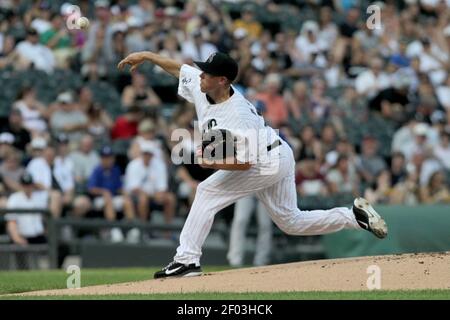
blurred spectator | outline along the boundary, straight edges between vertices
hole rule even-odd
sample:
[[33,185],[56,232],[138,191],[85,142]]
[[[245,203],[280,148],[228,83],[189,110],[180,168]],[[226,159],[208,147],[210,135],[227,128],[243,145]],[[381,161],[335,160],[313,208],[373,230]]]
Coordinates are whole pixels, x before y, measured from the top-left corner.
[[95,0],[95,17],[94,22],[89,26],[87,41],[83,48],[82,55],[82,61],[86,63],[96,62],[99,66],[105,67],[113,61],[113,46],[112,41],[114,29],[111,22],[111,17],[110,4],[108,0]]
[[153,108],[160,105],[161,101],[157,94],[153,90],[147,83],[145,76],[141,73],[135,71],[132,75],[132,83],[124,89],[122,96],[122,105],[126,108],[130,108],[131,106],[135,106],[139,107],[143,110]]
[[76,52],[72,48],[72,39],[70,34],[64,23],[63,19],[59,13],[52,13],[51,18],[50,16],[51,25],[50,29],[40,34],[40,43],[41,43],[51,49],[54,55],[55,59],[55,66],[61,68],[69,68],[69,60]]
[[308,157],[321,158],[322,156],[322,147],[320,142],[317,138],[315,134],[314,129],[311,125],[306,125],[308,126],[303,127],[300,134],[301,145],[300,148],[299,153],[296,157],[297,161]]
[[137,134],[138,125],[139,121],[142,117],[142,109],[137,106],[130,106],[126,111],[125,115],[118,117],[115,122],[111,131],[111,137],[113,140],[120,139],[129,139],[135,137]]
[[382,203],[386,204],[390,202],[391,192],[392,191],[391,186],[392,185],[391,181],[391,177],[389,171],[385,170],[377,176],[375,188],[370,187],[365,190],[364,197],[372,203]]
[[17,109],[21,112],[24,129],[28,129],[32,136],[44,134],[47,129],[47,122],[46,122],[48,115],[46,106],[36,99],[36,89],[29,87],[24,87],[19,93],[16,101],[14,102],[13,107]]
[[6,202],[5,200],[9,197],[11,193],[15,192],[20,191],[20,178],[24,172],[24,168],[21,166],[19,153],[16,151],[11,151],[5,155],[4,161],[0,165],[0,207],[6,207]]
[[305,115],[306,117],[307,107],[310,102],[308,91],[308,84],[304,81],[297,81],[293,84],[292,91],[287,90],[284,98],[290,114],[296,121],[300,121]]
[[51,214],[55,218],[59,218],[61,215],[63,207],[62,188],[55,174],[54,166],[55,154],[55,149],[51,146],[46,146],[39,156],[33,158],[27,166],[26,170],[33,178],[36,188],[35,192],[37,197],[41,198],[42,203],[48,203]]
[[317,64],[318,60],[317,60],[326,49],[328,44],[325,41],[325,40],[319,37],[319,25],[314,21],[304,21],[300,35],[296,40],[296,47],[299,52],[304,63],[313,64]]
[[446,183],[446,179],[445,175],[442,171],[438,171],[432,174],[427,185],[422,187],[420,191],[421,201],[424,203],[432,204],[433,203],[450,203],[450,190]]
[[434,150],[434,155],[442,164],[445,168],[446,170],[450,170],[450,132],[448,131],[443,131],[440,136],[440,144],[435,147]]
[[149,209],[153,206],[157,205],[162,207],[164,212],[165,222],[170,223],[174,217],[176,201],[174,194],[168,191],[168,177],[167,168],[164,162],[154,158],[157,151],[152,144],[144,143],[141,146],[141,156],[131,161],[126,168],[124,188],[127,193],[134,199],[137,206],[137,211],[140,217],[143,221],[147,221],[150,215]]
[[357,160],[357,169],[362,178],[363,182],[369,185],[374,184],[382,171],[386,169],[386,163],[382,157],[377,154],[378,148],[378,141],[372,136],[366,136],[363,140],[361,148],[362,153]]
[[200,30],[196,30],[190,35],[186,41],[181,44],[182,49],[181,51],[183,56],[185,60],[189,62],[194,61],[206,61],[213,53],[219,50],[211,43],[205,40]]
[[69,140],[66,135],[60,134],[56,139],[57,143],[56,150],[57,148],[57,153],[51,170],[57,185],[59,185],[59,189],[62,193],[62,200],[63,210],[66,214],[67,210],[72,210],[73,215],[77,217],[82,217],[88,212],[91,206],[89,197],[82,195],[75,195],[75,185],[74,164],[72,160],[69,156]]
[[265,90],[256,95],[256,98],[264,103],[265,107],[265,112],[264,116],[267,121],[275,128],[277,128],[288,119],[288,112],[286,104],[283,98],[280,94],[281,84],[282,86],[280,75],[272,73],[267,75],[264,80]]
[[394,186],[398,183],[403,182],[407,177],[406,164],[406,160],[404,155],[400,152],[394,152],[392,155],[390,168],[391,178],[391,185]]
[[136,4],[131,5],[129,8],[129,12],[130,16],[134,18],[138,21],[143,24],[147,23],[152,22],[154,18],[155,6],[155,2],[151,0],[138,0]]
[[8,118],[8,122],[3,125],[0,129],[0,132],[4,132],[12,134],[14,138],[13,146],[17,149],[21,150],[25,150],[26,147],[31,140],[30,134],[28,130],[24,128],[23,123],[21,111],[15,108],[12,108],[9,114]]
[[[13,243],[21,245],[38,244],[42,244],[47,242],[45,234],[45,229],[41,213],[32,213],[18,214],[13,211],[5,216],[7,223],[7,231]],[[8,199],[7,208],[10,209],[43,209],[47,209],[47,204],[42,197],[40,197],[34,192],[36,189],[33,178],[30,174],[23,174],[20,179],[20,190],[10,195]]]
[[13,145],[15,139],[13,135],[10,133],[6,132],[0,134],[0,163],[2,162],[7,155],[9,153],[13,152],[15,149]]
[[94,148],[94,141],[91,135],[84,135],[80,141],[78,149],[70,153],[70,159],[72,159],[75,182],[81,184],[85,184],[92,173],[95,167],[97,167],[100,162],[100,158],[98,154]]
[[320,195],[324,196],[328,194],[328,189],[325,177],[320,173],[319,169],[319,165],[317,159],[313,156],[309,156],[304,158],[299,162],[298,166],[298,170],[296,176],[296,181],[297,189],[298,193],[302,196],[315,196]]
[[255,13],[253,8],[251,5],[247,5],[242,9],[242,13],[240,18],[235,20],[233,24],[234,30],[241,28],[247,31],[247,32],[252,39],[258,39],[262,33],[263,29],[261,24],[255,18]]
[[33,29],[27,30],[27,36],[25,40],[18,43],[16,48],[19,58],[18,67],[22,69],[26,69],[32,67],[50,74],[53,72],[56,65],[55,57],[52,51],[47,47],[39,43],[39,36],[37,31]]
[[347,156],[341,155],[337,160],[336,164],[334,168],[330,170],[326,176],[330,189],[330,193],[351,193],[356,197],[359,193],[359,184],[358,177],[355,171],[351,169]]
[[380,91],[389,87],[390,85],[390,81],[389,77],[383,70],[383,63],[382,59],[377,57],[378,58],[373,58],[370,62],[370,68],[366,71],[359,74],[355,80],[355,87],[359,95],[369,98],[374,98]]
[[87,117],[87,126],[86,130],[88,134],[92,135],[95,141],[100,143],[104,143],[110,139],[109,134],[114,124],[112,119],[110,115],[103,108],[101,104],[95,102],[90,105],[86,113]]
[[73,98],[73,94],[70,92],[64,92],[59,94],[57,98],[58,109],[52,113],[50,120],[50,125],[53,132],[56,136],[62,133],[67,135],[71,142],[78,142],[83,134],[86,130],[88,120],[85,114],[80,110],[78,108]]
[[[109,146],[104,146],[101,150],[100,154],[101,158],[100,164],[96,167],[89,178],[87,186],[89,194],[93,199],[93,206],[95,210],[102,210],[105,218],[110,221],[115,221],[117,218],[117,213],[122,211],[126,219],[131,220],[135,218],[135,214],[132,202],[129,196],[123,193],[121,174],[119,167],[115,163],[115,156],[112,150]],[[111,228],[110,238],[112,242],[121,242],[124,238],[122,231],[118,228]]]
[[138,128],[138,134],[131,143],[128,153],[128,157],[131,159],[135,159],[141,155],[141,148],[144,144],[148,145],[152,145],[154,149],[154,157],[159,161],[164,162],[164,156],[161,141],[157,137],[157,127],[154,121],[147,118],[140,122]]

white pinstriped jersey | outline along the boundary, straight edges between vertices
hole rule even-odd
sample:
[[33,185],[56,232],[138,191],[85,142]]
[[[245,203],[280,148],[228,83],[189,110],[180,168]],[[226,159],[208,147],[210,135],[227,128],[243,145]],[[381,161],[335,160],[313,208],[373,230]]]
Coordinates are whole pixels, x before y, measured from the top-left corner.
[[[239,161],[256,163],[256,149],[259,156],[263,155],[267,153],[267,146],[280,139],[275,130],[266,125],[262,116],[258,115],[255,107],[241,94],[233,87],[234,92],[230,98],[221,103],[215,104],[211,104],[208,100],[205,93],[201,92],[200,85],[200,75],[202,71],[185,64],[181,66],[180,73],[178,91],[179,95],[195,105],[199,123],[199,131],[206,132],[212,129],[225,129],[231,132],[237,139],[237,145],[238,145],[236,157]],[[247,154],[245,153],[244,147],[247,143]],[[249,135],[253,135],[254,139],[249,139]]]

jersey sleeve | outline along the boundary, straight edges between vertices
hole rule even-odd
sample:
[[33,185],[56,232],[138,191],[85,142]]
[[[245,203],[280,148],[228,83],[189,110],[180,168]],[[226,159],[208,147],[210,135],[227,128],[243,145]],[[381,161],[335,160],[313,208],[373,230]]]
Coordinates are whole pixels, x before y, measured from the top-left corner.
[[195,68],[185,64],[183,64],[180,70],[179,82],[178,87],[178,94],[189,102],[194,103],[194,98],[195,92],[200,92],[200,77],[201,71]]

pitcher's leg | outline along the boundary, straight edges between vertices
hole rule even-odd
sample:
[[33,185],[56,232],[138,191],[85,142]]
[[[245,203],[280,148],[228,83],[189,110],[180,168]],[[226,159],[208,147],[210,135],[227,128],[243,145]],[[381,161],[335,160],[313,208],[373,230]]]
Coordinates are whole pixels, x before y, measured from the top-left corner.
[[258,232],[256,244],[256,253],[254,259],[254,265],[260,266],[262,265],[266,265],[270,263],[270,256],[272,249],[272,221],[270,216],[266,209],[264,204],[260,201],[258,201],[257,208],[257,214]]
[[180,236],[180,244],[174,257],[174,261],[188,265],[194,263],[198,266],[200,259],[202,246],[211,229],[214,219],[216,213],[249,193],[236,193],[213,189],[207,183],[208,179],[198,185],[195,198]]
[[252,211],[254,207],[255,198],[252,196],[247,196],[236,201],[234,215],[231,227],[230,236],[230,241],[229,248],[227,256],[230,265],[235,266],[242,266],[245,253],[246,235],[248,224],[250,220]]
[[286,177],[276,184],[257,193],[257,196],[265,205],[274,222],[286,233],[294,235],[317,235],[331,233],[339,231],[343,229],[361,229],[357,222],[351,209],[344,207],[339,207],[327,210],[300,211],[297,206],[297,195],[295,187],[295,181],[294,174]]

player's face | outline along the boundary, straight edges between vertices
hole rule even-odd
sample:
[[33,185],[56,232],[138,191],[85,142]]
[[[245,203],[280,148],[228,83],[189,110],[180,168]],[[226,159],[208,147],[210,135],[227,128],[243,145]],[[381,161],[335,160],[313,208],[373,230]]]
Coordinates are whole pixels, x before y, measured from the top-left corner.
[[203,71],[200,75],[201,80],[200,85],[201,90],[203,93],[207,93],[215,90],[220,86],[223,77],[215,76],[212,75],[204,72]]

